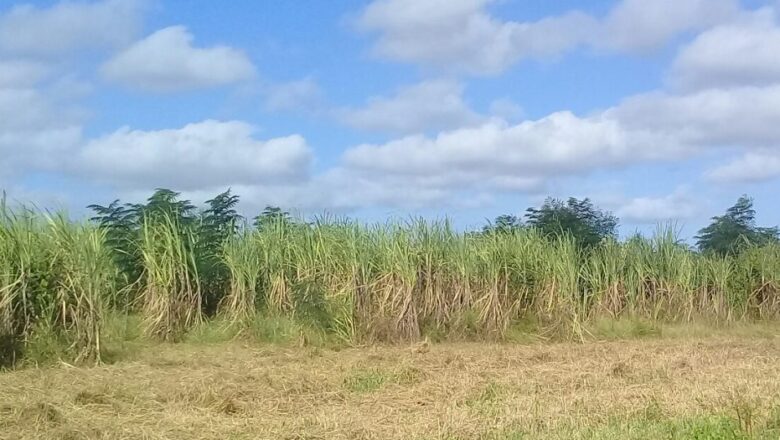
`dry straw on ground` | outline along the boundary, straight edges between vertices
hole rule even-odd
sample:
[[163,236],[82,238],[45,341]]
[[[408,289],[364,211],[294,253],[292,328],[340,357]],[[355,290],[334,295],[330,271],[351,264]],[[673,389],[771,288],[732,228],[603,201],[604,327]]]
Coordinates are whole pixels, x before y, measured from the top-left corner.
[[648,424],[718,415],[732,421],[741,437],[717,436],[705,438],[749,438],[770,428],[780,403],[780,338],[714,337],[576,344],[512,345],[473,343],[431,345],[427,351],[400,347],[360,348],[332,351],[310,348],[291,349],[249,346],[237,342],[213,345],[159,345],[143,351],[135,361],[93,368],[54,367],[0,373],[0,439],[85,438],[114,439],[368,439],[630,438],[631,423]]

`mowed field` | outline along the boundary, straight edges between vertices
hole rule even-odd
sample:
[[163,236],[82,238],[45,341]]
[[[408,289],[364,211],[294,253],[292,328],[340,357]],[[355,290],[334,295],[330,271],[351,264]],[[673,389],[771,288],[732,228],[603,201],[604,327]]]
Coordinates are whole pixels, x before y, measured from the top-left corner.
[[623,439],[627,438],[780,439],[780,338],[768,332],[751,336],[739,334],[579,343],[541,343],[518,344],[452,343],[334,349],[250,345],[239,341],[214,344],[161,344],[143,348],[132,359],[90,369],[62,364],[0,373],[0,439],[487,439],[554,438]]

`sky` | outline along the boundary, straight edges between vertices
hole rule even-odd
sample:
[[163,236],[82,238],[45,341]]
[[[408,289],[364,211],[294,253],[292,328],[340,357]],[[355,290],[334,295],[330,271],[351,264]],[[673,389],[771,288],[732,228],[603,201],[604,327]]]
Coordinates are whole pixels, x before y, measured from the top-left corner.
[[241,211],[250,216],[272,204],[302,215],[329,213],[372,221],[413,216],[450,219],[461,228],[474,228],[501,214],[522,214],[528,206],[537,206],[547,197],[586,197],[621,218],[621,232],[651,231],[660,223],[673,222],[688,238],[745,194],[754,197],[760,225],[780,224],[780,64],[780,1],[741,0],[482,0],[264,1],[82,0],[17,2],[0,0],[0,185],[11,199],[85,216],[87,204],[143,200],[158,187],[172,188],[198,204],[229,188],[242,197]]

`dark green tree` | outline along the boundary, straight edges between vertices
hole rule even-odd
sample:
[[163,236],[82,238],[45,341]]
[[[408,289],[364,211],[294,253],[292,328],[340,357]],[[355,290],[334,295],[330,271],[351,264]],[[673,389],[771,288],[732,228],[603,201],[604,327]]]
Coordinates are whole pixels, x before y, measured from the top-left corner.
[[239,202],[239,196],[231,193],[230,188],[228,190],[214,197],[213,199],[206,201],[207,208],[202,215],[202,232],[209,241],[220,243],[230,236],[235,234],[238,230],[243,219],[235,209]]
[[142,273],[141,253],[138,245],[139,235],[140,212],[137,205],[121,204],[119,200],[115,200],[107,206],[94,204],[88,206],[95,214],[91,219],[105,230],[105,240],[120,274],[124,279],[121,284],[126,285],[134,283],[139,279]]
[[[199,214],[191,201],[180,198],[180,193],[167,189],[159,188],[147,199],[146,203],[132,204],[121,204],[117,199],[107,206],[95,205],[87,206],[96,214],[91,218],[106,230],[106,241],[126,285],[131,285],[140,279],[143,273],[142,252],[140,248],[142,228],[146,222],[174,221],[181,225],[182,241],[193,251],[201,282],[208,292],[208,296],[217,296],[213,291],[220,288],[222,279],[226,277],[219,256],[222,241],[230,234],[235,232],[239,218],[234,208],[238,202],[238,197],[230,194],[229,190],[207,202],[208,208]],[[204,305],[213,308],[213,303],[204,298]],[[133,293],[125,291],[129,296]]]
[[592,248],[608,238],[616,238],[619,219],[611,213],[599,209],[593,205],[589,199],[579,200],[575,198],[570,198],[565,202],[559,199],[547,198],[540,208],[528,208],[526,215],[527,226],[539,229],[545,236],[558,236],[564,234],[570,234],[581,248]]
[[196,254],[196,261],[203,297],[203,306],[206,313],[211,315],[216,312],[220,301],[229,288],[229,270],[222,257],[222,247],[225,240],[237,233],[243,219],[235,209],[239,202],[239,196],[233,194],[232,195],[230,189],[205,202],[208,207],[201,213],[200,218]]
[[257,230],[261,230],[264,228],[277,223],[292,223],[293,221],[288,211],[283,211],[280,207],[270,206],[266,206],[262,213],[254,218],[254,226]]
[[496,233],[500,234],[509,233],[523,227],[522,222],[517,216],[511,215],[501,215],[496,217],[494,221],[483,227],[483,233]]
[[129,205],[138,211],[141,220],[145,219],[156,220],[158,216],[167,215],[171,216],[173,220],[178,220],[182,225],[191,226],[197,218],[195,206],[188,200],[183,200],[179,199],[181,193],[159,187],[147,200],[146,204]]
[[737,200],[736,204],[726,210],[726,214],[722,216],[716,216],[712,218],[712,223],[699,231],[696,237],[698,247],[701,252],[719,255],[732,255],[737,254],[747,246],[760,245],[778,241],[779,232],[777,227],[765,228],[756,226],[755,221],[756,212],[753,207],[753,200],[745,194]]

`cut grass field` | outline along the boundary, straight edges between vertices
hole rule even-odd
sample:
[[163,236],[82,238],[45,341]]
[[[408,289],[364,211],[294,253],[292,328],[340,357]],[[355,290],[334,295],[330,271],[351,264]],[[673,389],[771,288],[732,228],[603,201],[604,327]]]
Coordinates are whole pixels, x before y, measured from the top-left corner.
[[147,344],[115,364],[90,368],[74,367],[63,363],[37,368],[31,367],[0,373],[0,438],[5,439],[436,439],[759,439],[780,439],[780,339],[775,327],[724,330],[704,336],[699,332],[679,335],[673,331],[647,338],[579,343],[530,342],[522,344],[454,343],[377,346],[337,349],[261,344],[244,340],[214,343]]

